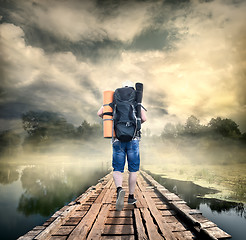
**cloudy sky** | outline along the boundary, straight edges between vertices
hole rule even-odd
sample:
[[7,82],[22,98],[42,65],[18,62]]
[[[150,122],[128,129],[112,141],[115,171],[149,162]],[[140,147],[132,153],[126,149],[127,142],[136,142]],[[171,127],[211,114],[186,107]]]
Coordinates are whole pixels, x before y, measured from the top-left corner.
[[188,116],[195,115],[205,124],[213,117],[231,118],[239,124],[242,131],[246,131],[246,97],[245,92],[246,78],[246,0],[151,0],[89,0],[0,0],[0,130],[18,128],[21,114],[30,110],[44,110],[62,113],[68,121],[78,126],[84,119],[92,123],[101,121],[95,114],[102,103],[102,92],[120,87],[123,81],[128,80],[144,83],[144,105],[148,109],[146,126],[154,133],[161,131],[167,122],[179,122],[184,123]]

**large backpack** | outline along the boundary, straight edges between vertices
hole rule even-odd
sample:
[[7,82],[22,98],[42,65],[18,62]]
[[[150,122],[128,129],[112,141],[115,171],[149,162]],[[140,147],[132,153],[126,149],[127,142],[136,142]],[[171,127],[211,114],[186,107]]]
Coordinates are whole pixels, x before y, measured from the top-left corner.
[[114,111],[113,112],[113,125],[117,139],[118,139],[123,142],[127,142],[132,140],[136,135],[137,131],[137,127],[136,108],[137,105],[136,100],[136,93],[134,88],[132,87],[122,87],[124,88],[120,88],[116,89],[114,93],[113,106]]

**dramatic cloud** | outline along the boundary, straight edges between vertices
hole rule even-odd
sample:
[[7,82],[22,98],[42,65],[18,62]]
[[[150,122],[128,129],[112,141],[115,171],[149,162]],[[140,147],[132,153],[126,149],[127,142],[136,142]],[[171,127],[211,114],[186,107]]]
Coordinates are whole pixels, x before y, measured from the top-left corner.
[[119,87],[123,81],[144,82],[144,104],[148,111],[148,121],[145,125],[154,133],[160,133],[167,122],[184,122],[191,113],[206,123],[210,118],[220,116],[234,119],[245,132],[245,79],[246,40],[245,22],[246,2],[225,0],[211,1],[77,1],[27,1],[2,1],[0,15],[1,52],[0,59],[0,75],[1,79],[0,92],[1,129],[13,127],[14,122],[23,113],[29,110],[48,110],[62,113],[68,120],[77,125],[85,119],[91,122],[99,121],[95,113],[102,103],[102,91]]

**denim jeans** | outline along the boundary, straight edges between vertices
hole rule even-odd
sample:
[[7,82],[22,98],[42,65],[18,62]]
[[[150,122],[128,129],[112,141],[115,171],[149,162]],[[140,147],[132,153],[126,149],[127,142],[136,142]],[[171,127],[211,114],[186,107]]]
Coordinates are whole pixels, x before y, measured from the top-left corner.
[[135,172],[139,170],[140,161],[139,148],[139,141],[137,140],[133,140],[129,142],[127,142],[115,141],[113,144],[113,161],[112,166],[113,164],[113,170],[116,171],[124,172],[124,169],[126,157],[127,155],[128,166],[128,170],[131,172]]

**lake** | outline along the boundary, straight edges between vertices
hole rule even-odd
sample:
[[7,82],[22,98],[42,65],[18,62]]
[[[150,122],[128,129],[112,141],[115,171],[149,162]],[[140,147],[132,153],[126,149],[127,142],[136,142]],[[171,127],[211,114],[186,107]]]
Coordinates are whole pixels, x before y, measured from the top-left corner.
[[92,185],[97,184],[98,180],[104,176],[109,172],[109,163],[100,161],[88,161],[83,160],[74,162],[64,161],[47,161],[36,164],[28,164],[0,163],[0,225],[1,239],[8,240],[15,239],[27,232],[37,225],[41,225],[57,210],[74,199],[81,194]]

